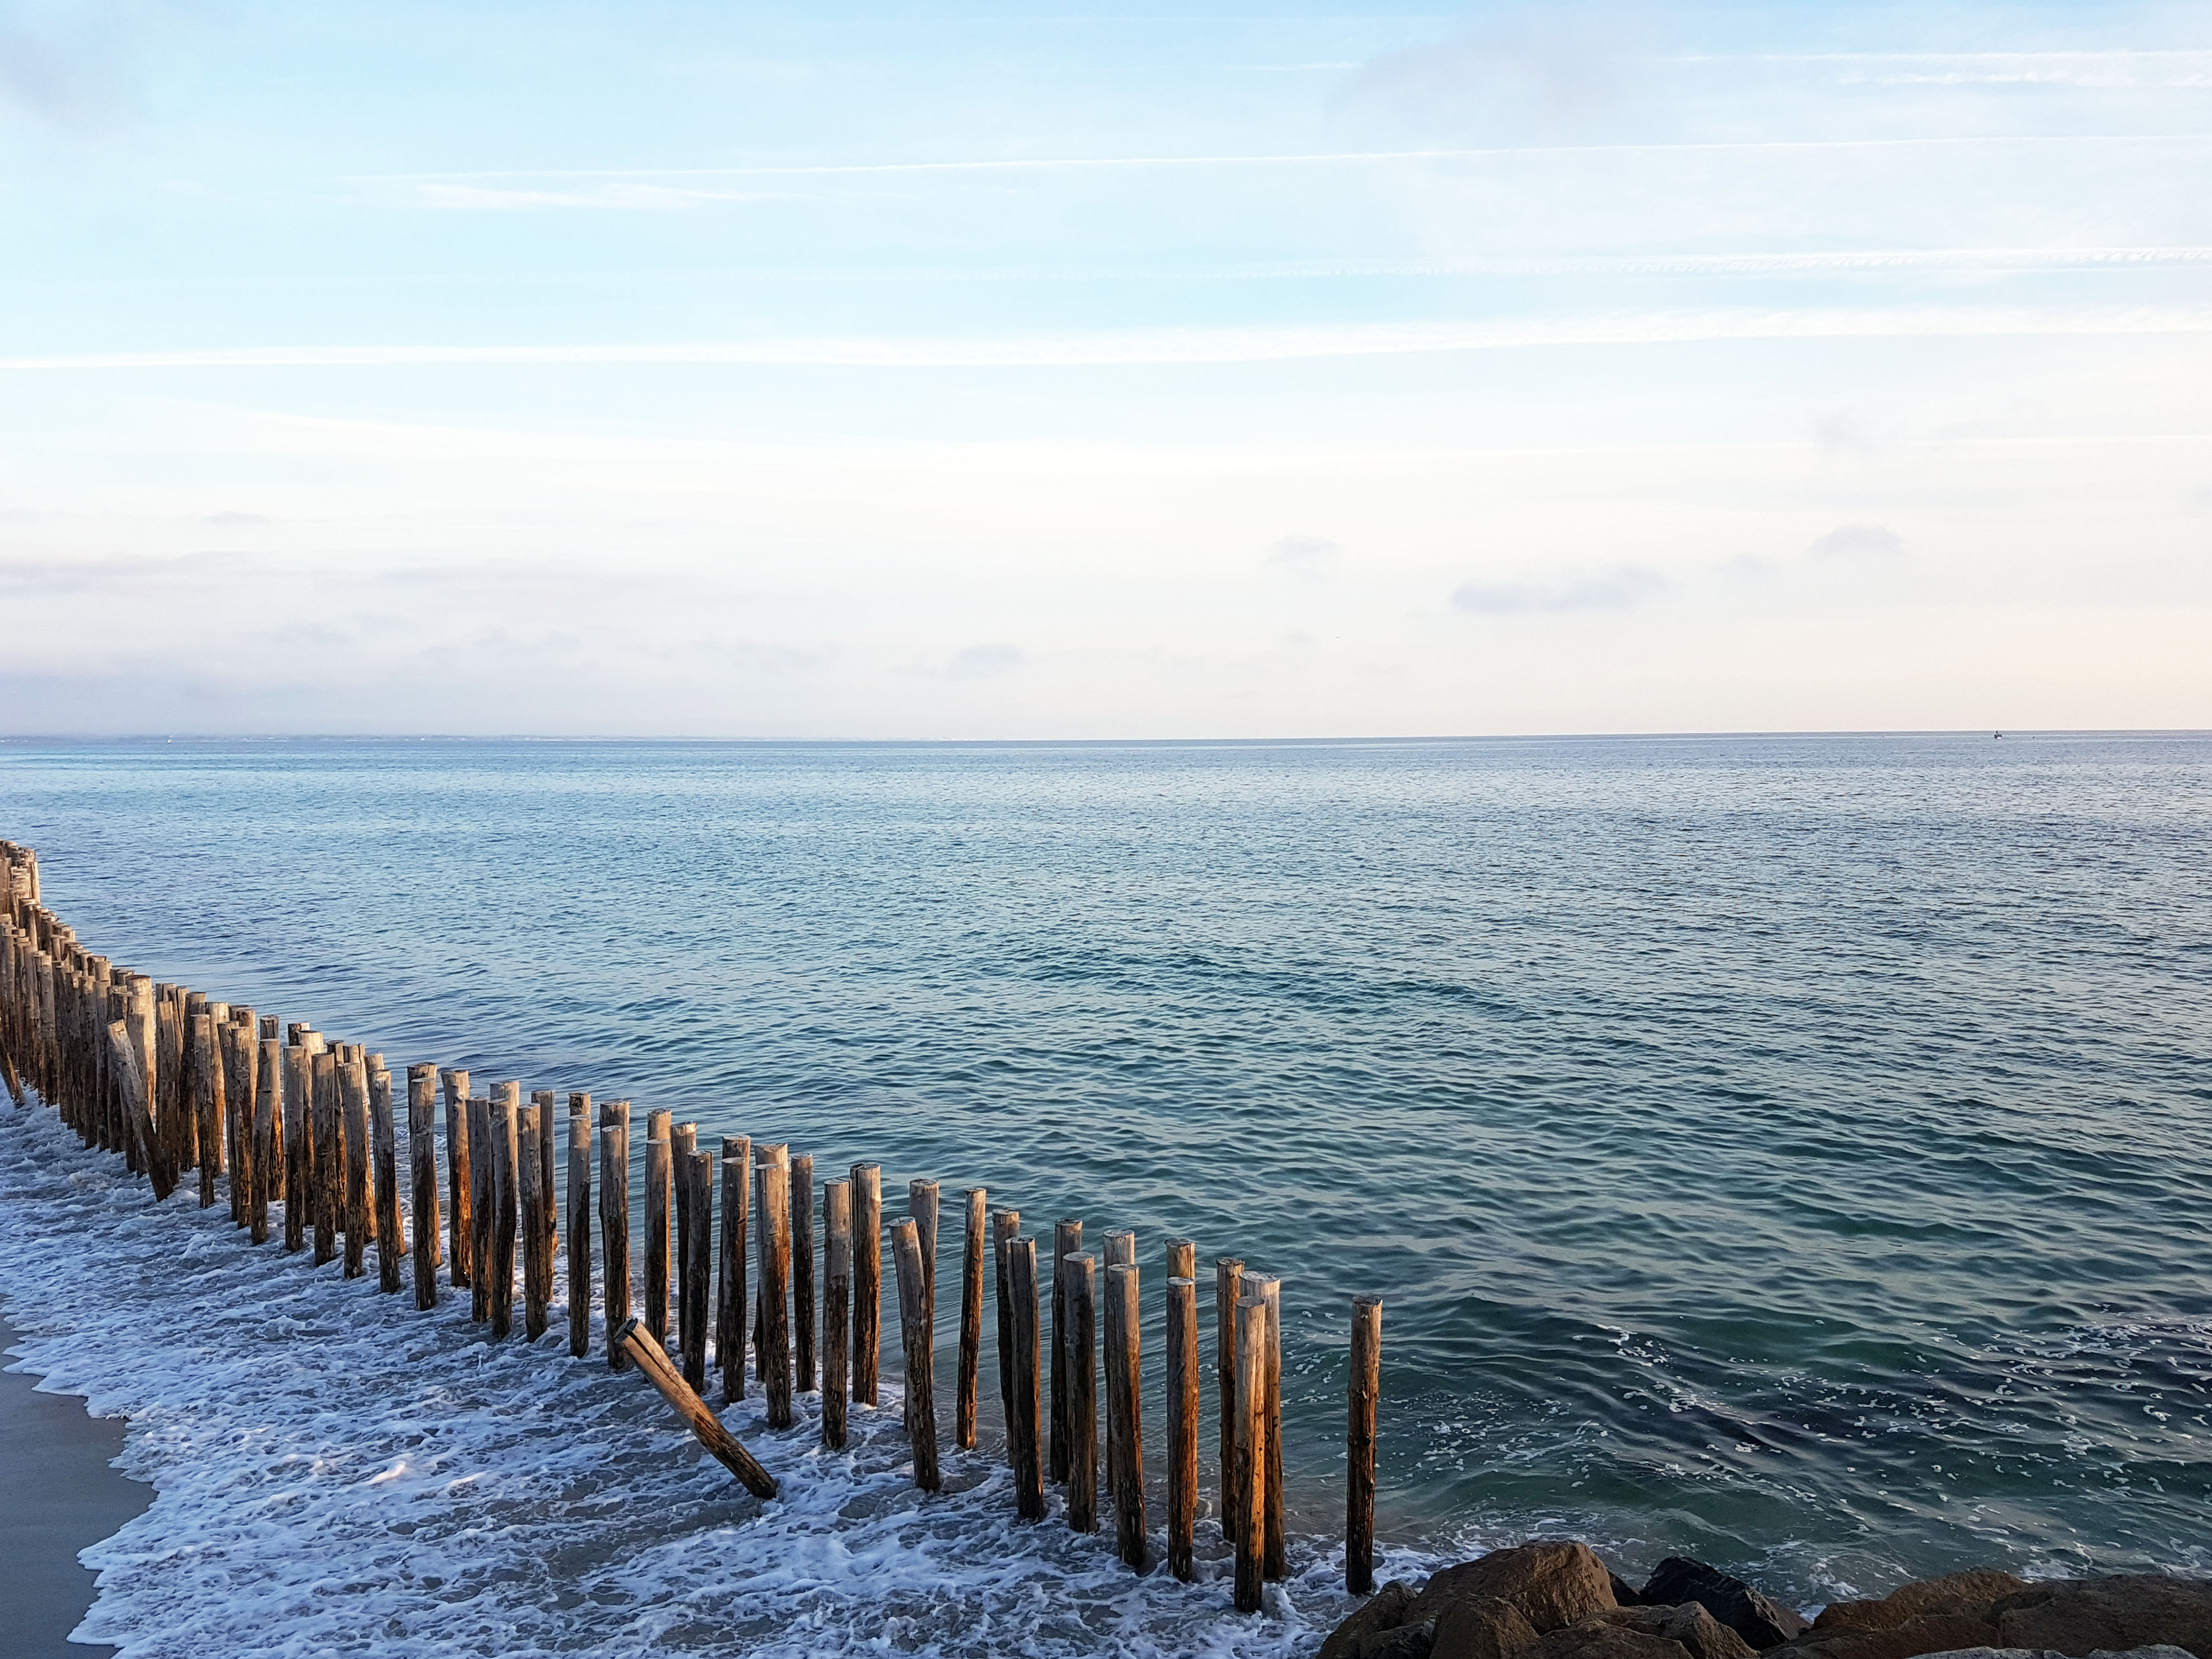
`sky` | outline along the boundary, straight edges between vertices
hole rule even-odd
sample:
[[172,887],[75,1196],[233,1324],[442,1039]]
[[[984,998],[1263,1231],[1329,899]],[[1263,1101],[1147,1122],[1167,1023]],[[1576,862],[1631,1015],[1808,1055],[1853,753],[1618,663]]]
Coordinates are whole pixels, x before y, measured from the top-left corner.
[[2212,726],[2212,7],[2113,4],[1103,8],[258,3],[258,0],[0,0],[0,733],[398,732],[897,738],[1257,738],[1624,732]]

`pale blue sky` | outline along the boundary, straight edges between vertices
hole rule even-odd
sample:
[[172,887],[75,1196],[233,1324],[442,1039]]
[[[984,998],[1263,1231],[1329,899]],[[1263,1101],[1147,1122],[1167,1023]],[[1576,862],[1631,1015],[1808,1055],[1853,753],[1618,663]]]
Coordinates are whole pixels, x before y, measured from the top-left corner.
[[966,9],[0,3],[0,730],[443,731],[837,736],[1263,735],[1972,726],[2212,726],[2212,14],[2198,7],[1548,6],[1427,12],[1216,5],[1195,15]]

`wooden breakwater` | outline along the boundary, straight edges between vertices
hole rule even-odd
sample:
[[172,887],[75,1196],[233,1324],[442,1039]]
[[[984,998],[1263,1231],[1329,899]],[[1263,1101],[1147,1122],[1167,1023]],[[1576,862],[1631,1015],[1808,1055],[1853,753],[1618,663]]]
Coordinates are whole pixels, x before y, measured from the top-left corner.
[[[191,1176],[201,1209],[223,1202],[252,1244],[334,1261],[391,1294],[410,1283],[419,1310],[460,1295],[494,1340],[511,1335],[519,1273],[525,1340],[545,1335],[565,1226],[568,1351],[587,1358],[596,1293],[612,1369],[635,1369],[668,1399],[707,1448],[760,1497],[775,1496],[776,1480],[704,1405],[711,1353],[726,1404],[744,1396],[748,1351],[773,1429],[793,1425],[794,1395],[820,1391],[823,1443],[846,1445],[851,1407],[878,1408],[885,1247],[898,1315],[903,1421],[919,1488],[940,1488],[942,1431],[934,1379],[939,1183],[910,1181],[905,1217],[884,1223],[880,1166],[856,1163],[816,1193],[811,1156],[738,1135],[702,1150],[696,1126],[647,1114],[642,1262],[631,1263],[631,1103],[568,1094],[564,1220],[554,1093],[503,1081],[476,1094],[467,1071],[409,1065],[403,1109],[381,1054],[131,971],[92,952],[42,904],[35,854],[0,840],[0,1077],[20,1109],[33,1093],[87,1144],[118,1155],[165,1200]],[[1035,1238],[979,1187],[964,1192],[951,1444],[975,1451],[988,1279],[994,1305],[996,1373],[1018,1515],[1041,1522],[1054,1484],[1072,1529],[1095,1533],[1110,1513],[1117,1556],[1139,1572],[1153,1565],[1146,1501],[1138,1238],[1126,1228],[1103,1233],[1103,1258],[1085,1250],[1082,1219],[1056,1220],[1042,1273]],[[1219,1534],[1233,1553],[1233,1605],[1256,1612],[1266,1581],[1287,1576],[1281,1420],[1281,1280],[1225,1255],[1213,1264]],[[1165,1567],[1193,1580],[1202,1410],[1195,1243],[1170,1238],[1164,1250]],[[1345,1579],[1354,1594],[1371,1593],[1381,1302],[1364,1296],[1351,1304]],[[406,1123],[404,1194],[399,1122]]]

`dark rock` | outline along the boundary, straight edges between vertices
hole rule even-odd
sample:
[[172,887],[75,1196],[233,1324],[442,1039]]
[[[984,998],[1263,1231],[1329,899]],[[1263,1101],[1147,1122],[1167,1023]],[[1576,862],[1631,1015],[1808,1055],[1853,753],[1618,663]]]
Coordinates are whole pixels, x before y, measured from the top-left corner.
[[1620,1607],[1597,1616],[1617,1627],[1633,1629],[1680,1644],[1694,1659],[1752,1659],[1754,1650],[1734,1631],[1718,1622],[1701,1604],[1694,1601],[1671,1607],[1641,1606]]
[[1513,1604],[1495,1597],[1480,1597],[1450,1604],[1437,1616],[1432,1659],[1532,1659],[1539,1643],[1539,1633]]
[[2185,1648],[2199,1659],[2212,1659],[2212,1582],[2160,1576],[2135,1574],[2039,1583],[1993,1602],[1986,1617],[1994,1632],[1990,1645],[2051,1648],[2069,1655],[2083,1656],[2098,1650],[2124,1650],[2157,1644]]
[[1890,1626],[1840,1627],[1830,1632],[1813,1631],[1771,1655],[1769,1659],[1918,1659],[1919,1656],[1988,1644],[1993,1633],[1991,1625],[1978,1613],[1935,1613],[1923,1614]]
[[[2054,1650],[1980,1646],[1929,1656],[1928,1659],[2070,1659]],[[2096,1650],[2087,1659],[2190,1659],[2189,1650],[2168,1645],[2155,1644],[2118,1652],[2107,1650]]]
[[1981,1615],[1998,1599],[2031,1588],[2009,1573],[1994,1570],[1972,1570],[1902,1586],[1886,1598],[1832,1603],[1816,1618],[1813,1628],[1815,1636],[1844,1629],[1890,1629],[1917,1617],[1936,1613]]
[[1363,1605],[1344,1620],[1322,1646],[1316,1659],[1361,1659],[1360,1644],[1365,1638],[1401,1627],[1409,1620],[1416,1592],[1404,1581],[1388,1582]]
[[1769,1600],[1742,1580],[1687,1558],[1671,1558],[1662,1562],[1640,1594],[1647,1605],[1676,1605],[1694,1601],[1705,1606],[1718,1621],[1735,1631],[1754,1649],[1765,1650],[1790,1640],[1807,1629],[1806,1622],[1796,1613]]
[[1475,1560],[1443,1570],[1431,1577],[1421,1593],[1413,1618],[1437,1617],[1450,1604],[1493,1597],[1510,1603],[1539,1634],[1565,1628],[1614,1605],[1608,1570],[1589,1547],[1577,1543],[1538,1543],[1492,1552]]
[[1609,1571],[1608,1577],[1616,1605],[1626,1608],[1644,1605],[1639,1592],[1618,1573]]
[[1361,1643],[1358,1659],[1432,1659],[1435,1627],[1434,1620],[1414,1625],[1407,1625],[1369,1636]]
[[1678,1643],[1598,1617],[1548,1633],[1542,1637],[1537,1659],[1691,1659],[1687,1650]]

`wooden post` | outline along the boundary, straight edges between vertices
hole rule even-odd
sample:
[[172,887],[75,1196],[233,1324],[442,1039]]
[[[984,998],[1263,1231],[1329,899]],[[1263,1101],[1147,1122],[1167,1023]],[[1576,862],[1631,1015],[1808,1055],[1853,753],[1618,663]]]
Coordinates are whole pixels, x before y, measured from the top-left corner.
[[519,1083],[507,1082],[494,1085],[487,1114],[491,1155],[493,1229],[489,1255],[488,1316],[493,1340],[504,1340],[511,1332],[518,1236],[520,1188]]
[[611,1369],[621,1371],[629,1364],[626,1348],[612,1336],[630,1317],[629,1176],[629,1102],[606,1103],[600,1109],[599,1216],[603,1256],[603,1299],[605,1323],[610,1333],[609,1363]]
[[544,1261],[544,1273],[549,1290],[553,1281],[553,1262],[558,1243],[558,1212],[554,1195],[559,1189],[556,1140],[556,1091],[540,1091],[532,1092],[532,1103],[540,1107],[540,1131],[537,1150],[539,1165],[539,1186],[544,1200],[543,1209],[543,1235],[539,1244]]
[[747,1136],[729,1136],[722,1141],[720,1262],[717,1286],[715,1346],[726,1403],[736,1403],[743,1398],[748,1293],[747,1237],[750,1215],[750,1141]]
[[692,1192],[690,1221],[692,1237],[687,1261],[683,1293],[689,1318],[684,1363],[685,1378],[702,1392],[706,1386],[708,1340],[711,1312],[714,1256],[713,1207],[714,1158],[711,1153],[693,1152],[687,1158],[687,1179]]
[[264,1037],[258,1040],[253,1126],[255,1177],[249,1194],[250,1238],[255,1246],[266,1243],[270,1236],[270,1205],[272,1198],[281,1199],[283,1192],[282,1143],[284,1049],[276,1039]]
[[822,1439],[826,1448],[841,1450],[847,1443],[848,1372],[852,1255],[850,1187],[847,1180],[826,1181],[823,1191],[824,1242],[823,1346],[822,1386]]
[[255,1019],[250,1009],[233,1008],[228,1019],[217,1029],[219,1059],[223,1078],[224,1100],[222,1143],[228,1176],[226,1186],[233,1225],[244,1227],[248,1222],[247,1196],[252,1182],[251,1123],[256,1103],[252,1074],[256,1054],[252,1035]]
[[226,1103],[223,1072],[218,1043],[219,1020],[211,1012],[198,1014],[191,1022],[187,1036],[191,1053],[185,1074],[190,1079],[191,1099],[188,1109],[194,1126],[193,1142],[198,1153],[199,1208],[213,1208],[222,1160],[220,1153]]
[[645,1243],[643,1323],[654,1340],[665,1347],[669,1334],[669,1305],[672,1183],[672,1114],[656,1109],[648,1113],[645,1186]]
[[469,1073],[463,1070],[447,1070],[441,1073],[445,1098],[448,1176],[450,1282],[455,1289],[471,1288],[473,1237],[471,1121],[468,1107]]
[[337,1257],[338,1224],[344,1203],[343,1175],[343,1109],[338,1097],[337,1054],[327,1048],[312,1054],[313,1103],[313,1142],[310,1154],[310,1186],[314,1230],[313,1260],[318,1266]]
[[[908,1201],[908,1218],[915,1223],[918,1247],[923,1253],[925,1296],[921,1305],[923,1313],[932,1324],[930,1349],[933,1355],[934,1264],[940,1194],[939,1185],[935,1181],[910,1180]],[[911,1437],[914,1427],[912,1418],[912,1397],[909,1393],[902,1402],[902,1423]]]
[[471,1192],[469,1258],[472,1322],[481,1323],[489,1321],[494,1261],[493,1240],[496,1207],[491,1106],[489,1097],[477,1096],[465,1102]]
[[380,1067],[368,1079],[380,1291],[398,1292],[401,1287],[400,1263],[405,1243],[401,1231],[397,1163],[396,1127],[390,1073]]
[[1086,1533],[1097,1530],[1097,1459],[1095,1382],[1097,1369],[1096,1256],[1080,1253],[1062,1258],[1056,1266],[1055,1283],[1065,1274],[1067,1283],[1068,1339],[1064,1345],[1068,1382],[1066,1510],[1070,1529]]
[[684,1291],[689,1279],[691,1238],[690,1217],[692,1194],[689,1180],[690,1159],[696,1148],[696,1124],[689,1122],[672,1127],[669,1133],[673,1229],[671,1285],[673,1326],[676,1334],[675,1350],[680,1368],[691,1342],[690,1310]]
[[1195,1248],[1194,1241],[1185,1238],[1170,1238],[1165,1242],[1166,1276],[1170,1280],[1178,1278],[1195,1279]]
[[977,1444],[977,1423],[987,1218],[987,1190],[977,1187],[967,1191],[965,1198],[960,1334],[956,1388],[956,1445],[963,1449],[974,1449]]
[[789,1212],[792,1234],[793,1292],[795,1342],[796,1388],[802,1394],[816,1389],[817,1343],[813,1159],[811,1154],[793,1154],[789,1160]]
[[[1109,1328],[1111,1273],[1115,1265],[1135,1265],[1135,1234],[1132,1229],[1109,1229],[1103,1236],[1099,1270],[1105,1281],[1095,1288],[1098,1297],[1098,1322],[1102,1334],[1101,1354],[1103,1373],[1109,1364],[1112,1343]],[[1112,1394],[1109,1382],[1106,1399],[1106,1410],[1102,1413],[1104,1438],[1104,1490],[1110,1494],[1115,1490],[1118,1449],[1116,1439],[1117,1431],[1111,1407]]]
[[312,1108],[312,1054],[295,1044],[282,1048],[285,1177],[284,1204],[284,1249],[294,1254],[304,1249],[311,1206],[307,1166],[311,1140]]
[[1244,1498],[1237,1485],[1237,1350],[1240,1326],[1237,1307],[1242,1298],[1243,1260],[1220,1256],[1216,1262],[1217,1353],[1217,1383],[1219,1402],[1220,1514],[1224,1539],[1234,1542]]
[[610,1346],[628,1355],[648,1380],[678,1411],[700,1442],[753,1493],[764,1501],[778,1496],[778,1484],[727,1431],[676,1371],[661,1345],[640,1328],[640,1322],[633,1316],[618,1328]]
[[1139,1385],[1141,1376],[1139,1268],[1133,1263],[1115,1263],[1107,1268],[1105,1371],[1107,1386],[1110,1481],[1115,1513],[1117,1554],[1131,1568],[1143,1571],[1147,1556]]
[[1014,1328],[1008,1261],[1009,1245],[1019,1233],[1019,1211],[1002,1208],[993,1213],[994,1292],[996,1312],[996,1347],[1003,1421],[1007,1426],[1009,1462],[1012,1468],[1015,1449],[1012,1438],[1014,1419],[1013,1392]]
[[901,1337],[905,1374],[906,1420],[913,1456],[915,1485],[924,1492],[941,1489],[933,1392],[933,1333],[919,1224],[912,1217],[895,1222],[891,1229],[895,1269],[901,1313]]
[[1194,1532],[1197,1492],[1200,1389],[1195,1279],[1187,1274],[1170,1278],[1166,1310],[1165,1352],[1165,1388],[1168,1412],[1167,1491],[1167,1554],[1170,1571],[1177,1579],[1189,1583],[1194,1577]]
[[876,1164],[855,1164],[851,1170],[854,1264],[853,1291],[852,1400],[873,1410],[879,1403],[878,1378],[881,1296],[881,1170]]
[[344,1277],[363,1277],[368,1224],[370,1172],[369,1115],[366,1066],[360,1059],[347,1057],[338,1064],[342,1132],[346,1147],[343,1218],[344,1231]]
[[1018,1514],[1025,1520],[1042,1520],[1045,1515],[1042,1454],[1039,1414],[1039,1310],[1034,1239],[1011,1238],[1006,1241],[1007,1285],[1012,1302],[1012,1351],[1008,1441],[1016,1480]]
[[571,1092],[568,1097],[568,1292],[571,1355],[575,1358],[585,1358],[589,1352],[592,1276],[592,1098],[587,1092]]
[[413,1188],[413,1275],[417,1310],[429,1310],[437,1304],[436,1269],[439,1264],[440,1216],[435,1135],[437,1110],[435,1066],[422,1062],[408,1067],[409,1147]]
[[1260,1296],[1242,1297],[1237,1305],[1237,1340],[1233,1407],[1235,1419],[1237,1477],[1231,1490],[1237,1507],[1233,1605],[1237,1612],[1258,1612],[1262,1605],[1265,1536],[1264,1474],[1266,1450],[1264,1358],[1266,1347],[1266,1304]]
[[788,1427],[793,1421],[790,1343],[789,1297],[791,1246],[789,1157],[787,1145],[777,1144],[757,1149],[761,1242],[758,1290],[760,1327],[758,1366],[767,1397],[769,1425],[776,1428]]
[[1065,1218],[1055,1224],[1053,1261],[1050,1433],[1049,1473],[1054,1482],[1065,1482],[1068,1477],[1070,1443],[1068,1422],[1070,1380],[1069,1344],[1073,1316],[1067,1303],[1065,1265],[1070,1257],[1082,1254],[1082,1220]]
[[546,1109],[534,1103],[515,1109],[516,1168],[514,1176],[520,1208],[526,1341],[534,1342],[545,1331],[550,1289],[546,1273],[547,1261],[543,1247],[547,1197],[543,1179],[541,1123]]
[[[137,1055],[126,1021],[119,1019],[109,1023],[107,1029],[110,1055],[115,1076],[122,1090],[124,1105],[149,1143],[155,1129],[147,1104],[145,1082],[138,1069]],[[174,1188],[174,1176],[157,1161],[149,1165],[156,1202],[165,1200]]]
[[1267,1346],[1261,1357],[1266,1457],[1264,1466],[1255,1467],[1255,1476],[1263,1482],[1263,1571],[1265,1578],[1277,1582],[1287,1577],[1285,1501],[1282,1483],[1281,1436],[1280,1278],[1274,1275],[1247,1275],[1243,1285],[1248,1297],[1256,1291],[1266,1308]]
[[1374,1563],[1376,1413],[1378,1402],[1382,1299],[1370,1295],[1353,1301],[1348,1395],[1346,1583],[1349,1593],[1364,1596],[1374,1591]]

